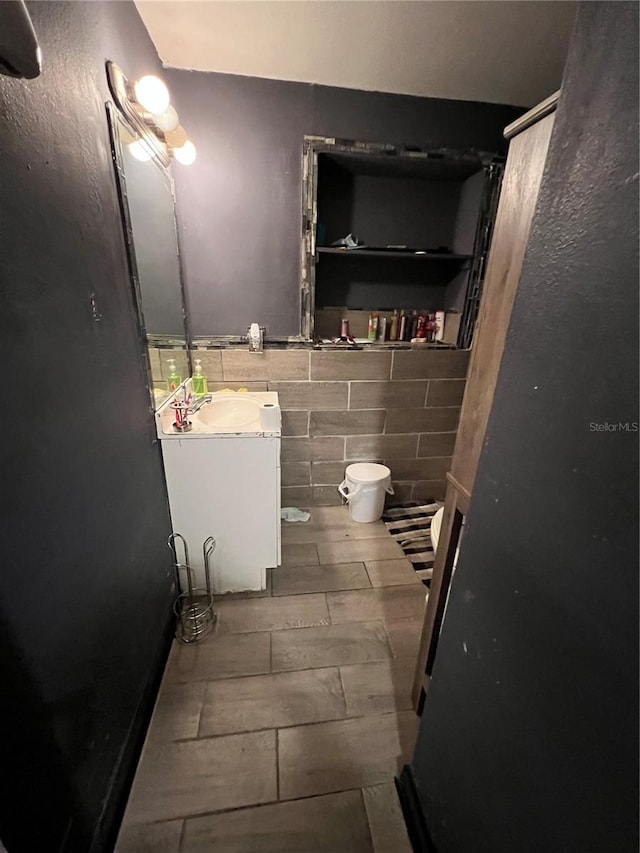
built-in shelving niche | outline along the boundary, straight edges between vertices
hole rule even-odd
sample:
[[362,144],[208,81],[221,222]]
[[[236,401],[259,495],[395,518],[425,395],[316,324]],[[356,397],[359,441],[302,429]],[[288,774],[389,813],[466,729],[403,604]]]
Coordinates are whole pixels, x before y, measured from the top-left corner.
[[[336,308],[365,311],[403,309],[450,312],[453,338],[448,341],[462,347],[470,346],[476,317],[484,265],[502,171],[501,160],[493,155],[447,151],[409,151],[401,148],[310,137],[305,138],[303,242],[303,300],[309,326],[326,336],[335,320]],[[345,250],[331,245],[351,233],[363,247]]]

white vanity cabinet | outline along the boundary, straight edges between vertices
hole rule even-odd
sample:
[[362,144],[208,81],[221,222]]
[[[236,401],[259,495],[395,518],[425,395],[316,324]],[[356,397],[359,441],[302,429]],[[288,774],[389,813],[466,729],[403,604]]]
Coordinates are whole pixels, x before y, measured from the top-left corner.
[[[266,568],[279,566],[281,555],[280,526],[280,429],[261,432],[258,424],[247,424],[235,431],[214,432],[218,427],[207,425],[207,432],[199,431],[204,420],[193,414],[194,431],[184,434],[172,432],[172,415],[163,418],[160,411],[159,427],[173,531],[186,539],[197,586],[204,587],[203,541],[212,535],[217,543],[211,559],[213,591],[219,593],[266,589]],[[254,397],[267,397],[265,392]]]

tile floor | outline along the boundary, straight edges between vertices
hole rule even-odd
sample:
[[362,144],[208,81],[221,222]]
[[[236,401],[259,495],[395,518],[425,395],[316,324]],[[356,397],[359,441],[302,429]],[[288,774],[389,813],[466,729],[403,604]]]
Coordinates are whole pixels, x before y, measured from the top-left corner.
[[308,524],[283,524],[283,566],[270,571],[267,591],[220,598],[217,602],[218,624],[214,634],[198,646],[173,645],[116,848],[117,853],[193,853],[213,850],[226,853],[406,853],[410,850],[392,778],[411,755],[418,721],[410,705],[410,689],[425,601],[425,588],[382,523],[352,523],[346,507],[313,508]]

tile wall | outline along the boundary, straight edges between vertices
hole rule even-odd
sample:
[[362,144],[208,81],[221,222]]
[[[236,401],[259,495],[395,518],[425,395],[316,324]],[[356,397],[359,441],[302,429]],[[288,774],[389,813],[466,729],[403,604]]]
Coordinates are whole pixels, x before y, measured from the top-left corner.
[[149,361],[154,387],[164,389],[166,386],[166,381],[170,371],[167,360],[171,358],[175,360],[176,368],[180,376],[184,378],[188,375],[188,363],[185,349],[165,347],[167,348],[148,347]]
[[396,502],[444,497],[445,475],[450,468],[469,355],[468,350],[322,351],[303,349],[267,350],[259,354],[232,348],[194,350],[193,358],[200,358],[212,392],[223,388],[278,391],[282,413],[282,505],[317,506],[338,504],[342,501],[337,491],[348,463],[361,461],[382,462],[391,469]]

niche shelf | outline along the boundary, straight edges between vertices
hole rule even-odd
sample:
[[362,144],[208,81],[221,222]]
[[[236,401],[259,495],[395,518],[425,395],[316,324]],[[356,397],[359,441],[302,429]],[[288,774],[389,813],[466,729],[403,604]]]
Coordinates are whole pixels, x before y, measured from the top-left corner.
[[470,260],[474,255],[449,252],[434,252],[411,250],[377,249],[364,248],[347,250],[335,247],[316,247],[317,254],[340,255],[352,258],[363,257],[367,258],[384,257],[399,259],[428,260],[442,262],[455,261],[459,262]]
[[[317,334],[316,316],[337,305],[346,310],[420,309],[428,312],[443,311],[459,317],[456,340],[458,347],[470,347],[502,171],[501,159],[488,154],[447,150],[430,151],[318,137],[305,137],[303,180],[302,273],[302,326]],[[363,244],[363,248],[345,249],[331,244],[351,234]]]

